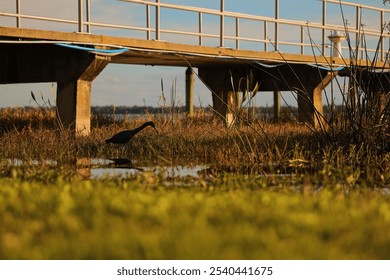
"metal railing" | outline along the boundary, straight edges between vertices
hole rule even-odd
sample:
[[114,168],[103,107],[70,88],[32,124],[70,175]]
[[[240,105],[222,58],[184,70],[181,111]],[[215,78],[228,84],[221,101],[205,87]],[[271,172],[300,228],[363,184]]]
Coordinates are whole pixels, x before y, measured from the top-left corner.
[[[92,33],[92,28],[106,28],[120,30],[130,30],[144,33],[144,39],[151,40],[162,40],[165,35],[186,36],[197,38],[197,45],[204,46],[206,38],[220,41],[217,47],[226,47],[226,41],[233,42],[232,48],[241,49],[244,43],[257,43],[263,51],[280,51],[281,46],[288,47],[289,53],[305,54],[305,48],[316,48],[320,53],[325,55],[326,49],[331,46],[328,36],[331,31],[336,31],[348,34],[351,45],[342,47],[341,51],[350,49],[359,50],[362,59],[365,53],[375,53],[383,62],[389,53],[390,33],[386,28],[385,19],[389,19],[390,10],[335,0],[322,0],[322,11],[318,11],[322,16],[322,22],[313,22],[284,19],[279,16],[280,9],[279,0],[274,0],[275,10],[274,17],[261,16],[234,12],[225,10],[225,0],[220,0],[219,9],[211,9],[200,7],[172,4],[159,0],[119,0],[134,5],[141,5],[145,7],[145,16],[146,22],[140,25],[129,25],[99,22],[94,22],[91,18],[91,0],[78,0],[77,10],[78,20],[62,19],[24,14],[21,13],[22,0],[16,0],[15,13],[4,12],[0,11],[0,17],[12,17],[16,19],[16,27],[22,27],[23,20],[32,20],[47,21],[65,24],[71,24],[77,26],[77,32]],[[162,17],[161,11],[170,11],[195,13],[197,17],[197,31],[186,31],[174,29],[162,28],[162,22],[169,20]],[[339,24],[332,24],[327,21],[329,17],[327,10],[329,5],[340,5],[340,12],[344,9],[355,9],[354,22]],[[243,36],[241,22],[248,21],[259,23],[263,26],[262,32],[250,32],[253,36]],[[204,16],[211,16],[219,18],[219,32],[211,33],[205,33]],[[364,28],[362,16],[367,11],[373,12],[378,15],[379,23],[375,28]],[[299,40],[290,40],[280,35],[282,26],[291,29],[298,29]],[[374,42],[371,47],[366,44],[367,40],[363,39],[363,35],[369,37]],[[320,32],[320,38],[315,38],[318,42],[314,43],[311,33]],[[228,19],[233,20],[234,24],[227,31],[226,23]]]

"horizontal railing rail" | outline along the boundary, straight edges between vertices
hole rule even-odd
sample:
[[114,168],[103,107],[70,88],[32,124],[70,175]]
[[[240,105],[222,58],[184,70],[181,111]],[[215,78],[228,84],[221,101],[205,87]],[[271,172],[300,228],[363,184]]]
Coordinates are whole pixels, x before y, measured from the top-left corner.
[[[198,45],[203,46],[207,38],[220,41],[215,45],[222,48],[229,47],[240,49],[244,43],[254,43],[259,45],[258,49],[265,51],[281,51],[282,47],[287,48],[289,53],[305,54],[308,48],[325,55],[327,48],[332,48],[332,44],[328,37],[332,31],[347,34],[351,45],[344,43],[339,52],[346,52],[352,48],[355,52],[355,58],[359,59],[370,53],[376,55],[384,62],[388,57],[390,41],[389,23],[385,19],[389,20],[390,10],[335,0],[322,0],[321,18],[321,22],[312,22],[279,18],[279,0],[275,0],[275,13],[274,17],[247,14],[225,10],[225,0],[220,0],[219,9],[211,9],[202,7],[190,6],[167,3],[162,0],[119,0],[134,5],[141,5],[145,7],[145,22],[131,25],[102,22],[96,22],[91,19],[91,4],[94,0],[77,0],[77,20],[63,19],[25,14],[21,12],[22,0],[15,0],[15,13],[0,11],[0,17],[10,17],[16,19],[15,26],[21,28],[24,20],[30,20],[53,22],[63,24],[74,25],[78,32],[92,33],[93,28],[103,28],[121,30],[130,30],[144,33],[144,39],[151,40],[163,40],[163,36],[174,35],[178,37],[183,36],[196,38]],[[193,31],[162,28],[162,23],[172,19],[162,18],[162,11],[173,11],[195,13],[197,20],[197,30]],[[354,9],[354,22],[345,22],[341,25],[328,22],[329,16],[327,12],[329,5],[340,5],[340,14],[343,9]],[[205,25],[204,20],[205,16],[212,16],[217,17],[219,22],[218,31],[214,32],[205,32]],[[363,14],[368,11],[375,13],[379,19],[378,27],[364,27]],[[249,21],[257,23],[263,26],[261,32],[252,32],[241,25],[242,21]],[[282,28],[294,29],[298,36],[293,40],[282,35]],[[372,38],[373,44],[367,44],[368,40],[362,37]],[[227,25],[227,20],[233,20],[233,24]],[[311,35],[320,33],[321,35]],[[229,41],[230,45],[225,43]]]

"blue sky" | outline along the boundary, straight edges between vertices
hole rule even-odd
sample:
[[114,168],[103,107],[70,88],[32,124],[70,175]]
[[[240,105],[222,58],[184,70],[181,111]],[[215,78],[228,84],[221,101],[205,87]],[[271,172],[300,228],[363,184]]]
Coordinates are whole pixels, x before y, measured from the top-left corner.
[[[92,84],[92,105],[162,106],[160,81],[163,80],[165,93],[169,102],[169,94],[172,88],[172,84],[176,81],[176,103],[184,106],[185,99],[184,91],[185,69],[176,67],[162,67],[119,65],[109,64]],[[125,25],[135,25],[144,26],[145,18],[145,8],[138,5],[114,0],[91,0],[91,20],[97,22],[106,22]],[[43,95],[45,99],[50,99],[51,103],[55,104],[55,98],[52,94],[52,84],[20,84],[16,85],[0,85],[0,107],[35,105],[31,102],[30,91]],[[22,1],[22,13],[34,15],[56,17],[77,20],[77,1],[61,0],[37,0],[33,1]],[[280,18],[317,22],[321,22],[321,1],[315,0],[280,0]],[[275,0],[225,0],[225,10],[262,16],[273,17],[275,13],[274,6]],[[161,24],[162,28],[178,28],[189,31],[197,31],[197,14],[162,11],[161,16],[162,20]],[[206,107],[211,103],[211,95],[205,86],[197,78],[195,84],[195,105]],[[219,9],[220,0],[161,0],[162,2],[197,6],[213,9]],[[23,27],[49,29],[74,32],[78,30],[76,26],[61,26],[41,22],[25,20],[21,22]],[[93,28],[92,33],[97,34],[101,33],[118,36],[145,38],[145,33],[117,31]],[[340,9],[335,5],[330,5],[328,9],[328,23],[341,23]],[[218,17],[204,17],[205,32],[218,33]],[[257,105],[267,105],[272,106],[272,93],[262,93],[257,95],[256,100]],[[15,8],[15,0],[2,0],[0,12],[13,12]],[[352,2],[383,8],[384,6],[382,0],[356,0]],[[249,28],[254,22],[241,22],[243,35],[251,36],[255,27]],[[163,40],[175,40],[182,43],[188,43],[197,42],[197,38],[174,38],[170,36],[162,36]],[[367,13],[365,22],[367,26],[378,24],[378,15]],[[15,19],[0,17],[0,26],[14,26]],[[281,29],[281,36],[296,36],[288,30]],[[218,44],[218,40],[205,40],[206,44],[212,46]],[[226,19],[226,33],[232,32],[229,27],[233,24]],[[286,99],[292,102],[291,94],[286,94]],[[354,9],[346,9],[346,13],[353,14]],[[248,44],[247,48],[259,48],[253,44]],[[234,42],[227,42],[227,44],[234,44]]]

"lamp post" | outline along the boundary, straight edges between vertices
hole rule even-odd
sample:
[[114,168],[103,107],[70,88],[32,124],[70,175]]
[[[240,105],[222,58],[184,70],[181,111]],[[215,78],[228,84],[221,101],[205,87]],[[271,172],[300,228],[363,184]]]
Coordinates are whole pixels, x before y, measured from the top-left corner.
[[346,38],[346,36],[341,34],[336,30],[334,30],[328,38],[331,40],[332,44],[332,49],[331,56],[334,58],[341,58],[342,56],[342,49],[341,44]]

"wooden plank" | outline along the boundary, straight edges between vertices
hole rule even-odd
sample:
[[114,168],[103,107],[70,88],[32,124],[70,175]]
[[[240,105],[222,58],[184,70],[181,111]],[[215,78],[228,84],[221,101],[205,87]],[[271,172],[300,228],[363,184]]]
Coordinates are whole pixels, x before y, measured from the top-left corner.
[[[286,62],[300,64],[318,64],[326,66],[333,65],[350,65],[350,60],[346,60],[339,58],[332,58],[332,62],[329,57],[272,52],[241,50],[226,48],[198,46],[193,45],[172,43],[163,41],[147,40],[82,33],[76,33],[52,31],[7,27],[0,27],[0,38],[11,40],[21,40],[61,41],[99,45],[112,45],[130,48],[128,52],[116,56],[112,58],[112,63],[140,64],[179,66],[188,66],[186,60],[190,61],[192,66],[224,64],[246,64],[250,61],[257,61],[265,63],[282,63]],[[381,62],[377,62],[375,67],[389,69],[390,67],[387,63]],[[369,65],[365,60],[358,60],[355,65],[360,65],[364,66]]]

